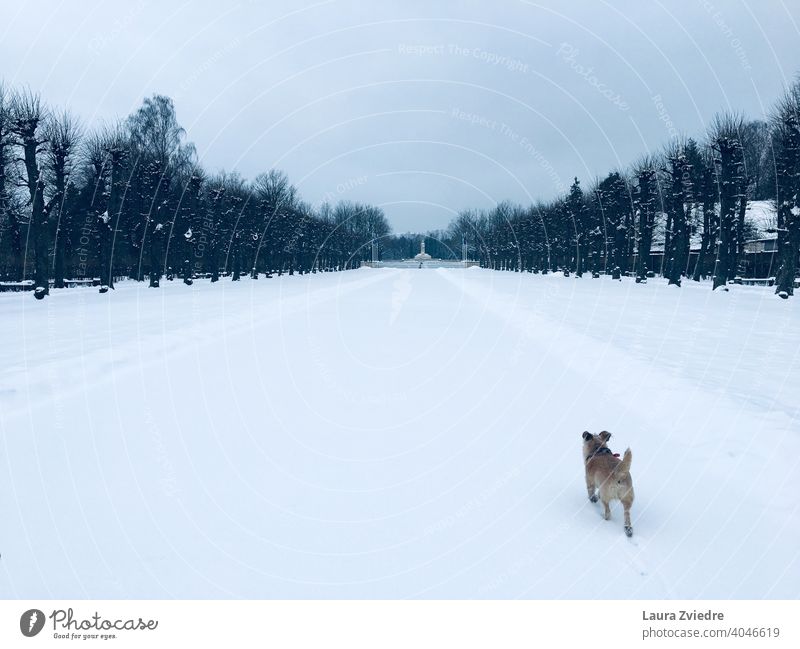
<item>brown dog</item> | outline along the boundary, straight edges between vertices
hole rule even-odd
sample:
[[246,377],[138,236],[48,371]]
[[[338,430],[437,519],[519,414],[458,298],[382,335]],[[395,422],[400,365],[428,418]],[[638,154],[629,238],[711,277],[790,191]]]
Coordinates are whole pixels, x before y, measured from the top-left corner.
[[606,445],[611,436],[610,432],[604,431],[595,436],[586,431],[582,435],[584,441],[583,446],[583,452],[587,490],[590,501],[594,503],[598,500],[595,490],[599,490],[599,497],[604,506],[604,517],[607,521],[610,517],[610,501],[617,499],[622,502],[624,509],[624,529],[627,536],[632,537],[632,529],[630,517],[630,509],[634,499],[634,493],[630,471],[632,456],[629,447],[625,452],[621,462]]

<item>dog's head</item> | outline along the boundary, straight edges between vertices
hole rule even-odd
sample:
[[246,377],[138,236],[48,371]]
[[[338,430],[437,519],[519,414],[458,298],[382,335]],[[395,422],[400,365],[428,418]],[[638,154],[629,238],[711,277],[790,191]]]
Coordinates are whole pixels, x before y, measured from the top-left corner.
[[603,431],[596,435],[591,434],[587,431],[582,432],[583,444],[583,454],[585,459],[594,453],[600,448],[606,446],[612,434],[607,431]]

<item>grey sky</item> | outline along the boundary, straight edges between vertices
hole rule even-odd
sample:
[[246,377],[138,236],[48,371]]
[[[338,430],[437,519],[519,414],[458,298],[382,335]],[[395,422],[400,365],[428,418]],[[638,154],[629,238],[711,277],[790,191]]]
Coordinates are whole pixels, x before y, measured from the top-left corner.
[[443,227],[461,207],[489,207],[503,198],[523,202],[554,197],[577,174],[584,184],[614,167],[625,167],[643,152],[659,149],[675,131],[700,136],[717,109],[739,109],[749,117],[762,117],[799,68],[797,1],[716,0],[528,2],[505,0],[478,2],[359,1],[243,2],[99,1],[75,3],[22,0],[3,12],[10,20],[0,27],[0,75],[8,85],[29,85],[53,106],[68,107],[90,125],[129,114],[147,94],[162,93],[174,97],[179,117],[207,169],[235,169],[248,178],[274,166],[284,169],[307,201],[350,199],[382,205],[396,232]]

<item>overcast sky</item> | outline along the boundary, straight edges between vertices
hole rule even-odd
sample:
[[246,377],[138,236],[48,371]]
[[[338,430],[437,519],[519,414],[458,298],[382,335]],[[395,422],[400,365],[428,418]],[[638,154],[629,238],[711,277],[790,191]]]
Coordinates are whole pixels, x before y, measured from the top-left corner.
[[0,33],[0,76],[9,86],[31,86],[52,106],[68,107],[89,125],[128,115],[148,95],[161,92],[174,98],[178,115],[207,170],[236,170],[249,178],[274,166],[286,171],[306,201],[350,199],[381,205],[397,233],[444,227],[460,208],[491,206],[504,199],[527,203],[556,196],[577,175],[585,185],[614,167],[625,167],[644,152],[657,150],[676,133],[700,136],[716,111],[735,108],[751,118],[762,117],[800,67],[797,0],[655,0],[531,2],[512,0],[442,2],[422,1],[177,2],[144,0],[67,2],[21,0],[4,9]]

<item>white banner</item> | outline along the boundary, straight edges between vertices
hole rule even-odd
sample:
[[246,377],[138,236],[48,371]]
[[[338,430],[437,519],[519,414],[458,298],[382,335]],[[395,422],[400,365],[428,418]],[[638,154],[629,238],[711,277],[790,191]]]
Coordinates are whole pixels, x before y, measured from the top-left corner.
[[689,647],[798,647],[800,608],[797,601],[307,601],[42,601],[0,601],[0,647],[92,646],[137,647],[179,647],[183,646],[356,648],[481,647],[515,648],[521,647],[587,646],[593,649],[678,644]]

